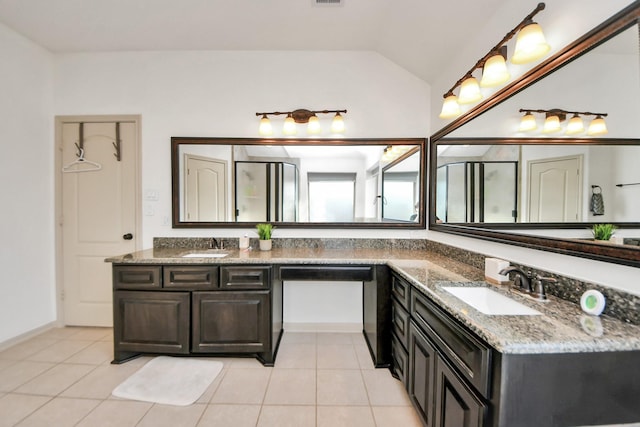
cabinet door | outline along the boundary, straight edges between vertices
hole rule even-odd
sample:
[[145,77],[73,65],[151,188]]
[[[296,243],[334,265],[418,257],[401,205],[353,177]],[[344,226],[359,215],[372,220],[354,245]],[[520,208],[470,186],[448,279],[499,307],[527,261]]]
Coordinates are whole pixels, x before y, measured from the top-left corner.
[[483,425],[483,421],[486,411],[486,405],[463,381],[448,365],[442,358],[438,357],[436,363],[435,398],[435,426],[440,427],[479,427]]
[[437,355],[436,350],[426,336],[415,325],[411,320],[409,330],[409,347],[408,351],[409,355],[409,394],[416,407],[418,413],[426,426],[433,426],[433,410],[434,398],[433,394],[434,388],[435,362]]
[[192,292],[192,322],[193,326],[192,349],[193,353],[212,353],[216,352],[231,353],[255,353],[268,352],[270,348],[271,330],[270,296],[268,291],[253,291],[249,292],[231,291],[219,291],[215,292]]
[[189,354],[190,305],[189,292],[133,291],[115,291],[114,296],[114,350],[116,354],[116,360],[119,360],[118,353],[123,352],[182,354]]

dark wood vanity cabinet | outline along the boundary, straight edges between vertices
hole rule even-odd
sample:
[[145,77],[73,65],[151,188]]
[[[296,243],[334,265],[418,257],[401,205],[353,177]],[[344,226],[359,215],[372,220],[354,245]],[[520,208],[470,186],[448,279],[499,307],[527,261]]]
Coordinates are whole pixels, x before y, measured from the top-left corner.
[[272,266],[260,266],[167,265],[163,266],[124,265],[113,265],[114,308],[114,363],[120,363],[143,353],[170,354],[216,354],[223,353],[254,354],[266,365],[273,365],[274,349],[282,329],[281,282],[272,280]]

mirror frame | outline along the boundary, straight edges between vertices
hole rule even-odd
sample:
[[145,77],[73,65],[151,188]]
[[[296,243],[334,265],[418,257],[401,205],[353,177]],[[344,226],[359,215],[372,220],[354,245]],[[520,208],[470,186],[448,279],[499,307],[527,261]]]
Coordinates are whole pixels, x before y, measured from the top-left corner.
[[[514,233],[514,228],[526,229],[539,228],[549,229],[568,228],[581,228],[593,223],[572,223],[530,224],[516,227],[512,224],[444,224],[436,222],[435,209],[436,198],[437,144],[446,142],[448,144],[490,143],[515,144],[598,144],[621,145],[638,144],[640,139],[585,138],[578,139],[554,138],[445,138],[446,135],[552,73],[578,58],[633,25],[640,24],[640,2],[636,1],[608,19],[557,53],[506,86],[485,101],[479,104],[438,131],[430,137],[429,152],[429,226],[430,230],[514,245],[636,267],[640,267],[640,247],[617,245],[602,243]],[[620,223],[624,227],[638,227],[639,223]]]
[[[329,223],[309,222],[272,222],[279,228],[320,228],[324,229],[337,228],[370,229],[425,229],[426,225],[425,205],[427,190],[425,183],[426,171],[426,138],[353,138],[311,139],[289,138],[246,138],[202,137],[171,137],[172,213],[172,228],[254,228],[257,222],[194,222],[180,220],[180,202],[179,147],[186,144],[249,145],[318,146],[322,145],[333,146],[356,145],[417,145],[423,154],[420,158],[419,182],[422,183],[420,191],[419,216],[419,221],[415,222],[404,221],[368,222],[333,222]],[[394,163],[401,161],[397,159]]]

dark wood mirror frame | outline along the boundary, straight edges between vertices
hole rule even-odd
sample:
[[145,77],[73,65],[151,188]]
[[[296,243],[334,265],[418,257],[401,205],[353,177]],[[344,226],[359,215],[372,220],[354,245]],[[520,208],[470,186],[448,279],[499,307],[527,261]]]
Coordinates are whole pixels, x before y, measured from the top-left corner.
[[[436,222],[435,209],[436,200],[437,144],[448,134],[545,77],[578,58],[627,28],[639,23],[640,19],[640,1],[636,1],[629,6],[607,20],[562,50],[503,88],[490,98],[470,110],[435,133],[430,137],[429,152],[429,229],[431,230],[531,248],[625,265],[640,267],[640,247],[602,243],[520,234],[513,232],[514,228],[543,228],[547,229],[560,228],[583,228],[590,223],[572,224],[520,224],[516,227],[512,224],[499,225],[495,224],[482,225],[478,224],[442,224]],[[614,145],[639,144],[639,139],[614,139],[592,138],[577,139],[531,138],[486,138],[482,139],[446,138],[447,144],[468,144],[472,141],[476,143],[507,144],[609,144]],[[639,227],[639,223],[622,223],[620,227]]]
[[[250,145],[274,145],[291,146],[295,145],[322,146],[367,145],[417,145],[422,153],[426,152],[426,138],[365,138],[317,139],[267,138],[231,138],[197,137],[171,137],[172,199],[172,228],[255,228],[256,222],[192,222],[180,220],[180,205],[179,146],[187,144]],[[418,221],[393,221],[367,222],[277,222],[273,223],[279,228],[339,228],[362,229],[425,229],[426,225],[425,203],[427,191],[426,185],[421,185],[419,196],[421,201],[419,204]],[[420,156],[419,183],[425,183],[426,172],[426,154]],[[411,151],[393,161],[390,165],[396,164],[411,155],[415,151]]]

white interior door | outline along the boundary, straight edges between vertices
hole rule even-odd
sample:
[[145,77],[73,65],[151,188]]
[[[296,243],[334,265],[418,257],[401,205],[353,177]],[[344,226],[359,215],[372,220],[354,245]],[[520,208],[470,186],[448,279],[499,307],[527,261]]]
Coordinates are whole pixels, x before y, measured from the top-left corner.
[[[62,268],[64,319],[66,325],[112,326],[112,294],[111,265],[104,262],[105,257],[136,251],[136,204],[138,189],[137,178],[137,122],[121,122],[119,126],[120,146],[120,161],[115,156],[116,122],[83,123],[83,157],[102,166],[99,170],[80,172],[61,172],[62,248]],[[59,124],[62,151],[61,156],[63,168],[78,159],[80,134],[81,123],[61,120]]]
[[226,193],[227,183],[226,162],[222,160],[185,154],[186,173],[185,186],[185,211],[187,221],[207,221],[211,222],[226,221]]
[[581,221],[581,176],[582,160],[580,156],[538,160],[529,162],[528,170],[529,178],[529,222],[574,222]]

